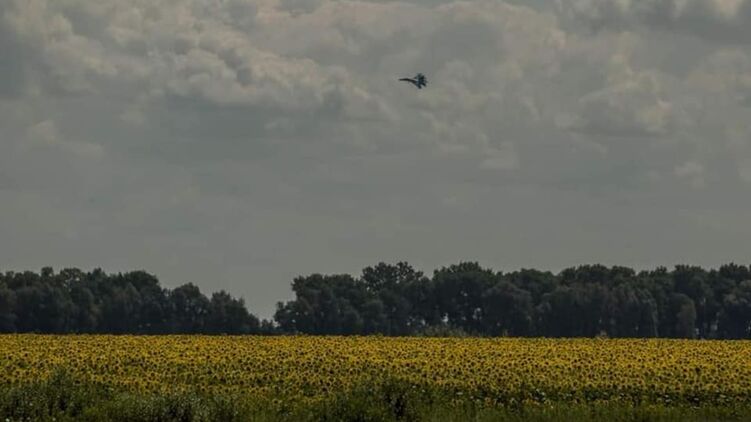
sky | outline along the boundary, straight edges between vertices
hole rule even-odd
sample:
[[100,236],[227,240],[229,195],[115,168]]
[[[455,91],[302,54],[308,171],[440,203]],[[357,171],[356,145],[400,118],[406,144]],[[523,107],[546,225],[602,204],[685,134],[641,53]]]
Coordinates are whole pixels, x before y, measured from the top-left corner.
[[[467,260],[504,272],[527,268],[557,271],[570,266],[595,263],[647,268],[685,263],[710,267],[751,259],[751,0],[483,0],[461,1],[187,0],[5,0],[0,2],[0,271],[99,267],[108,272],[147,270],[169,287],[194,282],[206,294],[222,289],[244,298],[251,312],[268,318],[278,301],[290,299],[293,277],[315,273],[358,275],[365,266],[404,260],[430,275],[437,268]],[[429,85],[420,91],[397,78],[425,73]]]

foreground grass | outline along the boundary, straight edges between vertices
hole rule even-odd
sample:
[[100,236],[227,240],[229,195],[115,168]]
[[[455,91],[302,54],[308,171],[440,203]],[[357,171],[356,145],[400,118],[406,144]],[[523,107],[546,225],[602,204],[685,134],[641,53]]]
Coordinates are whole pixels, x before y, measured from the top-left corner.
[[457,421],[587,421],[740,421],[751,420],[751,406],[703,406],[639,404],[608,401],[583,403],[557,402],[510,405],[492,405],[470,400],[459,399],[437,390],[425,390],[399,380],[389,380],[356,385],[350,391],[327,394],[319,400],[306,402],[290,400],[266,399],[233,393],[186,391],[167,393],[132,392],[78,379],[61,369],[44,380],[26,384],[0,387],[0,421],[181,421],[260,421]]

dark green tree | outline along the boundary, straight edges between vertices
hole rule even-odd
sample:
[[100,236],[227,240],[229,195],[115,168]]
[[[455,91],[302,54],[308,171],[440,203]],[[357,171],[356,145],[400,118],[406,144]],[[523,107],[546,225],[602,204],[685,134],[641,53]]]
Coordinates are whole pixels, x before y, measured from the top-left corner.
[[13,291],[8,288],[3,280],[0,280],[0,333],[11,333],[15,331],[15,314],[13,313],[14,309],[15,295]]
[[718,329],[719,333],[722,338],[738,339],[746,339],[751,338],[751,280],[740,281],[736,289],[724,296],[722,310],[719,319],[719,325]]
[[170,311],[170,322],[171,332],[178,333],[206,333],[207,329],[206,325],[208,315],[210,311],[210,301],[201,293],[199,288],[191,283],[189,283],[173,290],[169,295]]
[[657,337],[658,321],[657,304],[649,291],[641,288],[634,283],[622,283],[615,287],[610,294],[611,301],[609,310],[610,318],[610,328],[606,331],[610,337]]
[[687,295],[683,293],[673,293],[671,299],[665,322],[668,328],[667,332],[663,333],[663,336],[678,338],[694,338],[696,335],[696,323],[697,317],[696,308],[693,300]]
[[529,336],[532,332],[533,304],[531,294],[527,291],[519,288],[505,280],[501,280],[483,293],[483,323],[482,332],[491,335]]
[[213,334],[245,334],[258,333],[260,328],[258,319],[247,311],[243,299],[235,299],[228,293],[222,290],[213,294],[211,298],[206,324],[206,332]]
[[482,333],[484,315],[483,302],[483,296],[486,290],[495,284],[497,279],[493,271],[483,268],[476,262],[463,262],[436,270],[433,277],[434,287],[438,307],[440,314],[449,325],[459,328],[469,333]]
[[561,285],[553,291],[543,296],[541,303],[537,306],[537,311],[540,330],[539,334],[555,337],[593,337],[607,331],[607,316],[608,304],[611,302],[608,289],[602,285],[596,284],[587,285],[583,284],[575,284],[570,286]]
[[[420,322],[415,321],[412,303],[409,299],[408,293],[414,284],[420,283],[423,278],[423,273],[415,270],[412,266],[405,262],[398,262],[395,266],[381,262],[377,266],[364,268],[361,280],[368,292],[375,296],[368,302],[380,301],[382,316],[371,315],[372,310],[380,305],[371,303],[368,309],[368,318],[374,318],[379,326],[378,331],[388,335],[405,335],[414,329],[414,325]],[[371,327],[377,324],[365,324]]]

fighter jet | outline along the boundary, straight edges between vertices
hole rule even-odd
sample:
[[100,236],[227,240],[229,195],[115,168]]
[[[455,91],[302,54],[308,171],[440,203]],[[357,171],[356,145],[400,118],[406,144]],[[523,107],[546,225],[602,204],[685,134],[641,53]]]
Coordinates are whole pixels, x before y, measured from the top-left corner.
[[421,73],[419,73],[413,78],[400,78],[399,81],[403,81],[412,83],[414,85],[419,89],[421,89],[427,85],[427,80],[425,76]]

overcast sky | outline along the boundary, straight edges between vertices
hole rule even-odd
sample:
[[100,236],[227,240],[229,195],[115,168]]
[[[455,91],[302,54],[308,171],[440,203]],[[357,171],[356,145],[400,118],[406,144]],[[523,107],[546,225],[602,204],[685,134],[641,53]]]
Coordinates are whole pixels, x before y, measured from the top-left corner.
[[[245,298],[252,312],[270,317],[276,301],[289,299],[292,277],[317,272],[359,274],[364,266],[406,260],[425,272],[467,259],[504,272],[526,267],[553,270],[585,263],[619,264],[640,268],[687,263],[708,266],[751,259],[751,0],[570,0],[504,1],[140,0],[4,0],[0,2],[0,270],[38,270],[42,267],[150,271],[169,288],[192,281],[206,293],[221,289]],[[429,86],[421,91],[396,79],[425,72]]]

